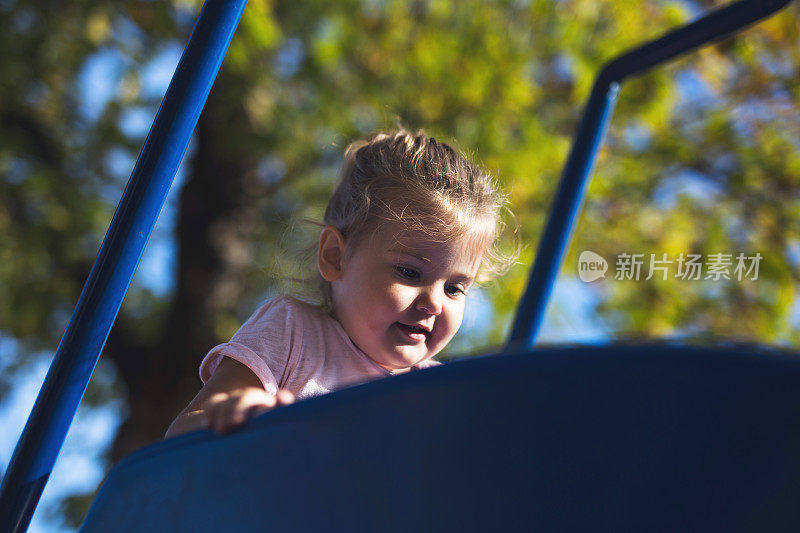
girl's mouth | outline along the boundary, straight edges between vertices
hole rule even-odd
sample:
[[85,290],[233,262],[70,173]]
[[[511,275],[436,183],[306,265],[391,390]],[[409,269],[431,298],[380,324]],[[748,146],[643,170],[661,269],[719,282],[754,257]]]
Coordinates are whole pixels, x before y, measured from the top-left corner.
[[395,325],[402,334],[407,338],[413,341],[418,342],[424,342],[426,339],[429,332],[424,328],[420,326],[413,325],[409,325],[398,322],[396,322]]

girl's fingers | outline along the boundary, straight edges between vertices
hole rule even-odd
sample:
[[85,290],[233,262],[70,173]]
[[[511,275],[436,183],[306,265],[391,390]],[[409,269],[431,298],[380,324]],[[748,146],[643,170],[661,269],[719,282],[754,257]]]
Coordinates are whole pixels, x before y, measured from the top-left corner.
[[267,411],[278,405],[285,405],[294,401],[294,396],[288,391],[279,391],[277,397],[268,393],[262,389],[250,388],[245,390],[231,394],[220,393],[212,396],[205,410],[206,422],[206,427],[217,433],[225,433],[241,425],[249,418]]
[[295,399],[294,395],[290,391],[282,389],[277,392],[276,400],[278,405],[287,405],[293,403]]
[[225,393],[218,393],[211,396],[204,410],[204,417],[205,427],[215,430],[217,425],[217,421],[222,406],[229,397],[229,395]]
[[262,390],[258,395],[250,398],[251,405],[262,405],[268,408],[272,408],[276,406],[278,402],[275,396],[268,393]]

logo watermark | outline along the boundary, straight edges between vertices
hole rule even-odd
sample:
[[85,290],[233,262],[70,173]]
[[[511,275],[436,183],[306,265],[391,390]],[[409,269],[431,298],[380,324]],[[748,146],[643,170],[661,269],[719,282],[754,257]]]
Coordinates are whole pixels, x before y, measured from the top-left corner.
[[598,279],[605,278],[605,274],[608,269],[608,263],[603,257],[596,253],[588,250],[581,253],[579,259],[579,276],[581,280],[588,283]]
[[[616,256],[614,280],[649,280],[653,278],[666,280],[670,277],[686,281],[757,280],[762,256],[757,252],[753,254],[714,253],[705,255],[680,253],[677,257],[671,257],[666,254],[638,254],[621,253]],[[578,262],[578,273],[581,280],[588,283],[605,277],[609,263],[597,253],[586,250],[580,254]]]

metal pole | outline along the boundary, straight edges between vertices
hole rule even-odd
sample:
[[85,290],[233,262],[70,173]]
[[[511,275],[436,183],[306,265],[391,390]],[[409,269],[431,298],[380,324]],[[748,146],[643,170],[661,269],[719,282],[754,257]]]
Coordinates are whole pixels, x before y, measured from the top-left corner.
[[127,290],[221,64],[247,0],[207,0],[203,8],[152,126],[97,257],[16,448],[0,488],[0,532],[24,532],[27,528]]
[[709,43],[719,40],[777,12],[788,4],[791,0],[743,0],[720,9],[694,22],[620,56],[606,64],[596,79],[582,119],[580,123],[538,248],[535,262],[526,289],[517,309],[517,313],[505,351],[531,348],[534,343],[542,322],[546,306],[560,268],[584,197],[584,191],[599,147],[603,138],[621,82],[627,77],[641,74],[660,64]]

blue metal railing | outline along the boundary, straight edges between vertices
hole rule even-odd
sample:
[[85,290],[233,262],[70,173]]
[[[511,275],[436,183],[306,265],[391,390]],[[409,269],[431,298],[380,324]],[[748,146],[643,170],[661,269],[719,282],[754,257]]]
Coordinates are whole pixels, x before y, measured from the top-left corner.
[[128,288],[139,261],[246,4],[246,0],[207,0],[203,8],[161,105],[67,328],[58,347],[51,366],[27,423],[19,440],[0,488],[0,532],[23,532],[27,528]]
[[643,73],[662,63],[702,46],[721,39],[773,14],[789,4],[791,0],[743,0],[720,9],[690,24],[624,54],[607,63],[596,78],[592,91],[573,143],[538,249],[534,265],[526,289],[520,301],[506,350],[510,351],[532,347],[542,323],[546,307],[583,201],[585,188],[594,163],[596,153],[602,141],[621,83],[625,78]]

